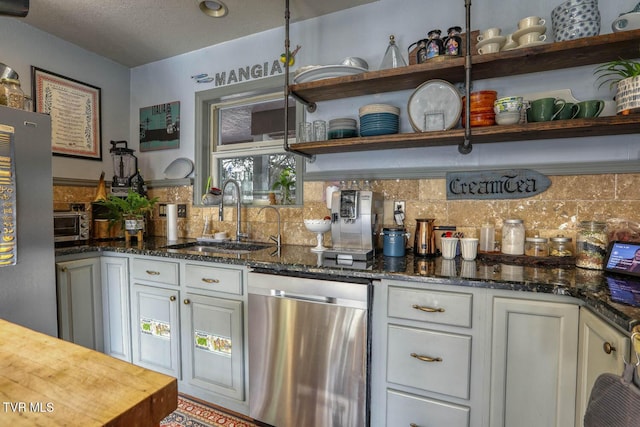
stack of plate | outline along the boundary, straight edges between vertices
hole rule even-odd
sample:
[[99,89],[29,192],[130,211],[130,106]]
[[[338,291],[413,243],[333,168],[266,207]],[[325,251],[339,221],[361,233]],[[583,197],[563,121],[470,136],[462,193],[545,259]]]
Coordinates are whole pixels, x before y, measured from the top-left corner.
[[328,138],[331,139],[349,138],[357,136],[357,122],[355,119],[347,118],[338,118],[329,121]]
[[372,136],[398,133],[399,127],[399,120],[400,108],[386,104],[370,104],[364,106],[359,109],[360,123],[360,136]]

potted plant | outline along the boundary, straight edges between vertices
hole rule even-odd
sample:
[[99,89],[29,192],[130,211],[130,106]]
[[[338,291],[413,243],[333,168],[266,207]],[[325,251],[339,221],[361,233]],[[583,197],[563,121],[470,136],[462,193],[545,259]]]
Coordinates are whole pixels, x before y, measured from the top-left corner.
[[144,220],[146,215],[151,212],[158,201],[158,197],[150,199],[130,189],[126,197],[123,198],[111,195],[106,199],[95,202],[106,207],[109,213],[111,223],[124,223],[124,227],[129,234],[135,234],[140,230],[144,230]]
[[611,89],[616,86],[616,108],[617,114],[626,115],[633,113],[640,112],[640,62],[624,59],[620,59],[608,62],[596,68],[595,73],[601,81],[599,88],[608,82]]
[[290,167],[285,167],[281,172],[279,176],[277,181],[273,183],[272,188],[274,190],[281,190],[281,204],[293,204],[292,195],[292,191],[295,186],[296,182],[296,174],[294,169]]

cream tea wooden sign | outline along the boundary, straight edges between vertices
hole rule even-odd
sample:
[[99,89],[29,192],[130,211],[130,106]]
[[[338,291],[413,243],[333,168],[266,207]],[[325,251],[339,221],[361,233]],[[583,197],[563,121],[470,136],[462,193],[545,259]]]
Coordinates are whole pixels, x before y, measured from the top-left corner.
[[551,185],[550,179],[546,176],[535,171],[526,169],[503,170],[470,172],[448,172],[446,176],[447,200],[468,199],[484,200],[495,199],[513,199],[530,197],[543,192]]

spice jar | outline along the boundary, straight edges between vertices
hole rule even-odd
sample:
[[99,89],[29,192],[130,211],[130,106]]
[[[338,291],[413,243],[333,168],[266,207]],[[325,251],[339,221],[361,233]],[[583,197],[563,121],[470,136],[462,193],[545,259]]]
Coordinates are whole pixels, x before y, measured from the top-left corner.
[[502,240],[501,249],[502,253],[512,255],[524,255],[525,231],[523,221],[522,219],[505,219],[502,229]]
[[573,251],[571,246],[572,238],[563,236],[564,235],[558,235],[558,236],[551,238],[550,241],[549,255],[556,257],[568,257],[573,256]]
[[576,237],[576,266],[582,268],[598,270],[602,270],[604,266],[604,259],[606,255],[607,244],[606,223],[595,221],[581,221],[578,230]]
[[540,257],[545,257],[549,255],[549,251],[548,240],[547,238],[540,237],[536,235],[535,237],[530,237],[526,238],[525,247],[525,255],[529,256]]
[[21,88],[19,80],[13,79],[9,79],[5,78],[0,81],[6,97],[6,105],[11,108],[22,109],[24,108],[24,93]]

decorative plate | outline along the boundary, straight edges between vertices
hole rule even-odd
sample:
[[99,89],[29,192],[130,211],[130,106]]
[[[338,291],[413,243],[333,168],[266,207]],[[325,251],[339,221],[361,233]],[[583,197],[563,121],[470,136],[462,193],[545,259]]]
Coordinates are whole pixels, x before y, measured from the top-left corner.
[[360,74],[369,70],[360,67],[341,65],[328,65],[314,68],[304,71],[294,77],[294,83],[303,83],[330,78]]
[[459,121],[462,109],[462,103],[460,95],[455,87],[450,83],[446,81],[438,79],[434,79],[421,84],[413,93],[409,98],[407,110],[412,128],[417,132],[443,130],[447,130],[453,128]]
[[188,177],[192,173],[194,168],[194,164],[190,159],[186,158],[178,158],[171,162],[164,171],[165,179],[180,179]]

